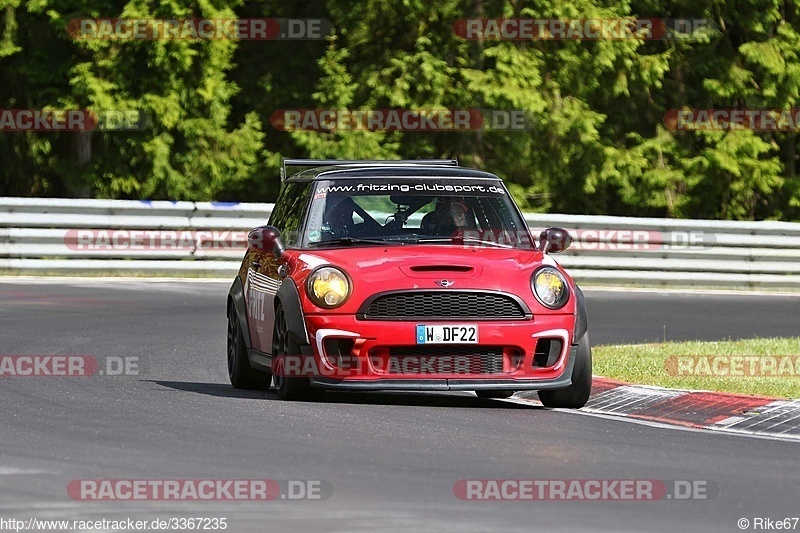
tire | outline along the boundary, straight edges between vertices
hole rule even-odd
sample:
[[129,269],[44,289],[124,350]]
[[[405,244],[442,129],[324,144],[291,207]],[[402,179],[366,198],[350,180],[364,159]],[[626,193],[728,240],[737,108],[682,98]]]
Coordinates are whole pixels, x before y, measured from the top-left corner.
[[581,408],[586,404],[590,396],[592,381],[592,364],[591,347],[588,333],[586,333],[577,348],[577,356],[572,373],[572,384],[564,389],[539,391],[538,395],[541,402],[545,407],[554,408]]
[[300,351],[298,345],[289,333],[285,313],[281,304],[276,307],[272,349],[273,359],[273,380],[278,397],[282,400],[293,401],[315,401],[321,399],[324,394],[324,389],[318,389],[311,387],[307,377],[284,376],[284,364],[286,356],[300,356]]
[[241,326],[235,309],[230,305],[228,311],[227,346],[227,362],[229,379],[234,388],[252,390],[268,390],[271,380],[271,374],[252,369],[249,363],[246,346]]
[[478,397],[484,399],[497,399],[508,398],[512,396],[515,391],[509,390],[479,390],[475,392]]

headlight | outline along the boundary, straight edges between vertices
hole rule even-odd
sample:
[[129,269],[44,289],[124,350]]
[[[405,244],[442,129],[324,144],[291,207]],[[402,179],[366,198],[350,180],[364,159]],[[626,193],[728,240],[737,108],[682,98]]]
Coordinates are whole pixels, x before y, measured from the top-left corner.
[[550,309],[557,309],[563,307],[566,303],[569,297],[569,288],[562,274],[556,269],[552,267],[543,267],[535,272],[532,279],[532,290],[538,301]]
[[316,270],[308,277],[307,286],[307,293],[314,304],[323,308],[335,308],[341,306],[347,299],[350,293],[350,282],[344,272],[334,267],[323,267]]

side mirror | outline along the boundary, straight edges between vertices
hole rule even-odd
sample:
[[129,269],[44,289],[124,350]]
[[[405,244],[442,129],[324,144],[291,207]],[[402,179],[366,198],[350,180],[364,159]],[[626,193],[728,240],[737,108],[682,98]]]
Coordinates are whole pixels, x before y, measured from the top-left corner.
[[542,231],[539,237],[539,250],[545,253],[558,253],[564,251],[572,244],[573,240],[571,236],[567,230],[562,228],[550,227]]
[[284,254],[285,250],[280,238],[280,231],[276,228],[272,226],[260,226],[251,230],[248,235],[248,244],[252,247],[258,250],[272,253],[277,260]]

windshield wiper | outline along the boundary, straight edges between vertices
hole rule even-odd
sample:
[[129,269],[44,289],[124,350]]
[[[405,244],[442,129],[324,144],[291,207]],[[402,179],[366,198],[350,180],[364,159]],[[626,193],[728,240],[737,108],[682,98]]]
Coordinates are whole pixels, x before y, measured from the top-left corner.
[[481,239],[471,237],[463,238],[458,237],[454,238],[447,237],[443,238],[424,238],[415,240],[415,244],[435,243],[452,244],[463,244],[465,243],[486,245],[491,247],[504,248],[513,248],[514,246],[510,244],[500,243],[492,241],[481,240]]
[[502,243],[493,241],[483,240],[476,238],[466,238],[457,240],[464,242],[475,243],[501,248],[514,248],[513,244]]
[[309,243],[309,246],[339,245],[368,244],[384,245],[387,244],[405,244],[396,240],[376,239],[367,239],[352,237],[342,237],[340,238],[327,241],[322,241]]

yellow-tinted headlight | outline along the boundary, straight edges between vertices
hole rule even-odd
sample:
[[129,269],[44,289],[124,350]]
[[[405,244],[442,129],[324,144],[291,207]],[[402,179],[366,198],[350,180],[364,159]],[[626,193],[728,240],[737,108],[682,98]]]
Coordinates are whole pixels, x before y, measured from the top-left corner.
[[551,267],[545,267],[538,270],[534,273],[532,287],[534,294],[540,302],[547,307],[553,309],[557,309],[563,307],[567,302],[569,295],[569,291],[567,283],[559,271]]
[[346,301],[350,293],[350,284],[346,275],[339,269],[332,267],[323,267],[315,271],[309,276],[307,285],[309,298],[318,306],[325,308],[333,308],[338,307]]

